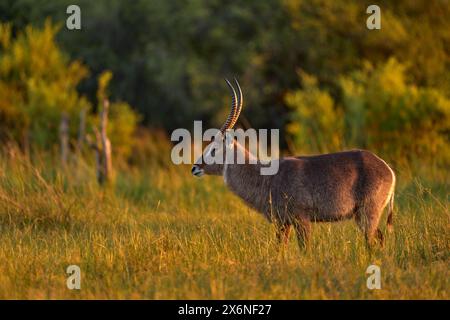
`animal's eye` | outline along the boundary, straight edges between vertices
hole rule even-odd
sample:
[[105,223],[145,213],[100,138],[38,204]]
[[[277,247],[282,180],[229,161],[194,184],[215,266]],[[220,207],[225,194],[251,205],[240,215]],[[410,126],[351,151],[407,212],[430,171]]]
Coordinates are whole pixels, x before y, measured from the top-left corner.
[[211,156],[214,157],[215,155],[215,149],[212,149],[211,152]]

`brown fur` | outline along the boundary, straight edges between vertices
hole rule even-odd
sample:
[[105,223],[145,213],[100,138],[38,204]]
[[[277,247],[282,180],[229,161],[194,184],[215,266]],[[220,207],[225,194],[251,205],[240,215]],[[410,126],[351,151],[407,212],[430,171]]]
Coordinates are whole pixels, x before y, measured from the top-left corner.
[[[223,175],[226,184],[232,192],[245,201],[248,205],[264,215],[269,220],[277,225],[279,242],[286,242],[291,225],[295,227],[300,247],[305,246],[310,234],[311,222],[331,222],[354,218],[365,235],[367,241],[370,245],[376,237],[382,244],[382,234],[378,227],[383,208],[389,203],[389,211],[388,224],[392,222],[393,194],[395,183],[395,174],[384,161],[369,151],[361,150],[352,150],[343,152],[310,156],[280,158],[279,169],[277,175],[265,176],[260,174],[261,163],[251,164],[200,165],[206,174]],[[235,142],[234,147],[237,152],[244,152],[247,158],[251,156],[243,147]]]

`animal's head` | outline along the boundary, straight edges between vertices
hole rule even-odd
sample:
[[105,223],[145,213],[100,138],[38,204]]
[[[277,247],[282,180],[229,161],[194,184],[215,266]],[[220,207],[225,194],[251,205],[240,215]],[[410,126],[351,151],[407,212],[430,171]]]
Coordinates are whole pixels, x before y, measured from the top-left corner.
[[203,174],[214,175],[222,175],[223,171],[223,165],[227,160],[227,154],[226,150],[232,149],[234,145],[234,137],[226,131],[233,128],[239,117],[243,104],[243,97],[241,88],[237,80],[235,78],[235,82],[238,89],[239,95],[237,95],[236,91],[229,81],[225,79],[231,91],[232,97],[232,103],[230,112],[225,122],[218,133],[214,137],[211,143],[207,145],[203,151],[202,156],[196,161],[191,170],[192,174],[198,177],[202,176]]

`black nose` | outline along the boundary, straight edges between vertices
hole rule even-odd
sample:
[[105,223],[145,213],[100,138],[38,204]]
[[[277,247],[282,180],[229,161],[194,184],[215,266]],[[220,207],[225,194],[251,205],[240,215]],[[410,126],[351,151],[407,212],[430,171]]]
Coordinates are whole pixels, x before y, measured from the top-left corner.
[[191,170],[192,174],[194,171],[196,166],[193,166]]

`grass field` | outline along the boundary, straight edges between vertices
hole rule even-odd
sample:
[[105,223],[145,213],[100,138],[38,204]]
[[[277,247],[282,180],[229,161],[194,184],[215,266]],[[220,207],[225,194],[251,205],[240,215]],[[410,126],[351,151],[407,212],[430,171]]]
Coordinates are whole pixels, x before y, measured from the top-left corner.
[[[94,173],[83,165],[60,171],[55,163],[47,159],[34,160],[32,165],[18,154],[2,152],[0,159],[0,299],[93,299],[177,299],[393,299],[450,299],[450,243],[448,201],[448,176],[434,174],[426,179],[406,177],[400,173],[396,194],[395,233],[387,236],[386,248],[368,252],[362,236],[353,222],[314,225],[310,250],[300,253],[293,236],[285,253],[280,254],[275,241],[274,228],[225,189],[219,177],[196,179],[190,176],[188,167],[159,167],[151,165],[118,173],[116,186],[102,189],[96,185]],[[382,290],[367,290],[365,269],[372,264],[381,266]],[[66,286],[66,268],[73,263],[81,268],[81,290],[69,290]],[[386,219],[383,215],[382,225],[383,231]]]

